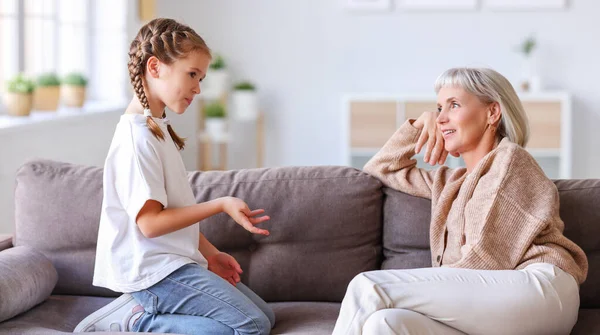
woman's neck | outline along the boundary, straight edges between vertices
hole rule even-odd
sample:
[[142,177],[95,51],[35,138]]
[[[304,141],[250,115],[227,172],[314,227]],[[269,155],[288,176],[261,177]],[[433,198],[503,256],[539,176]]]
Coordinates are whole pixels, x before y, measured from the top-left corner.
[[471,173],[476,166],[486,155],[497,147],[498,143],[497,138],[490,136],[485,136],[480,142],[477,147],[472,150],[462,153],[461,154],[466,165],[467,173]]

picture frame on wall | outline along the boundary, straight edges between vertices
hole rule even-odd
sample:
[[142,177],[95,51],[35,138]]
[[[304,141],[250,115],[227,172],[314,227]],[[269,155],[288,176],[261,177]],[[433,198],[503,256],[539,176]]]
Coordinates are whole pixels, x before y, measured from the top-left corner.
[[483,0],[483,3],[486,8],[493,10],[559,10],[566,9],[567,5],[567,0]]
[[341,0],[344,1],[344,5],[347,10],[362,12],[377,11],[390,11],[392,8],[392,0]]
[[396,4],[398,8],[405,10],[414,10],[439,11],[441,10],[446,11],[450,10],[463,11],[471,11],[477,9],[479,0],[397,0]]

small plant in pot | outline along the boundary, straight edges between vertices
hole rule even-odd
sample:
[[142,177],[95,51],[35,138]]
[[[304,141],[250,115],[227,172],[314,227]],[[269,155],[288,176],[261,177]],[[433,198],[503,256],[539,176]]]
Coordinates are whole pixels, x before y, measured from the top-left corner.
[[5,95],[5,103],[8,109],[8,114],[14,116],[28,116],[31,112],[33,104],[33,93],[35,89],[35,85],[33,81],[25,77],[21,73],[11,80],[7,82],[7,92]]
[[87,80],[82,74],[78,73],[70,73],[62,79],[61,84],[61,99],[63,103],[67,106],[72,107],[82,107],[84,104],[86,96],[86,92]]
[[49,73],[41,75],[37,78],[37,86],[34,95],[34,109],[42,111],[53,111],[57,110],[60,98],[60,81],[57,75],[53,73]]
[[255,120],[257,117],[259,112],[258,107],[258,98],[255,85],[248,81],[243,81],[236,84],[232,95],[232,117],[237,120],[244,121]]
[[203,83],[202,88],[202,95],[209,98],[215,99],[219,99],[225,96],[229,87],[229,76],[224,58],[220,55],[216,55],[210,65],[206,78]]
[[204,107],[205,123],[205,127],[206,133],[214,139],[222,137],[225,133],[225,120],[226,112],[225,108],[223,104],[219,102],[212,102]]
[[522,70],[522,74],[523,78],[520,86],[522,91],[537,91],[541,89],[541,82],[540,78],[537,73],[537,67],[535,55],[535,51],[537,46],[537,41],[533,36],[529,36],[521,42],[517,50],[522,56],[523,66]]

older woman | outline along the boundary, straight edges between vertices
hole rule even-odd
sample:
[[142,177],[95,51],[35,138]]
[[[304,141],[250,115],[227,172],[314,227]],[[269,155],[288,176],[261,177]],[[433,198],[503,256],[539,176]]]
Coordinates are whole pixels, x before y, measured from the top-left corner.
[[[579,308],[579,286],[586,278],[588,267],[587,259],[582,249],[563,235],[564,225],[559,215],[559,196],[555,186],[524,147],[527,143],[529,129],[526,116],[521,103],[509,81],[493,69],[457,68],[446,71],[436,81],[438,112],[424,112],[418,119],[406,121],[363,169],[378,178],[387,186],[412,195],[432,199],[432,217],[430,225],[430,242],[433,268],[373,271],[360,274],[350,282],[333,334],[463,334],[568,334],[576,322]],[[413,155],[425,148],[425,162],[442,165],[449,154],[463,157],[467,168],[450,169],[444,166],[432,171],[417,168]]]

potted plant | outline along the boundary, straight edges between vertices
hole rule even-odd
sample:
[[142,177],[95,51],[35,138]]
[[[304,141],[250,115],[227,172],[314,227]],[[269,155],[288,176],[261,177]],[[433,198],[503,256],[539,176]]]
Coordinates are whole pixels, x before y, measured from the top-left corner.
[[60,97],[60,81],[58,77],[53,73],[49,73],[41,75],[37,78],[37,85],[36,89],[34,93],[34,101],[33,108],[36,110],[40,110],[53,111],[57,110]]
[[70,73],[62,79],[61,84],[61,99],[66,106],[73,107],[82,107],[85,101],[86,96],[86,92],[87,80],[82,74],[78,73]]
[[219,99],[223,98],[226,94],[229,87],[229,75],[226,68],[226,64],[224,58],[220,55],[216,55],[209,67],[207,74],[202,86],[203,95],[208,98],[213,99]]
[[219,102],[213,102],[205,106],[204,110],[205,122],[205,129],[207,134],[213,138],[219,138],[224,135],[225,131],[225,120],[226,112],[225,108],[223,104]]
[[528,37],[519,45],[518,50],[521,53],[523,61],[523,65],[522,74],[523,78],[520,86],[523,91],[527,91],[531,90],[536,91],[540,90],[541,85],[539,75],[538,77],[537,72],[534,55],[537,45],[536,39],[532,36]]
[[33,104],[33,93],[35,89],[35,85],[33,81],[25,77],[21,73],[11,80],[7,82],[7,92],[5,95],[5,103],[7,107],[9,115],[18,116],[27,116],[30,114]]
[[244,121],[255,120],[257,117],[259,112],[258,107],[258,99],[255,86],[250,81],[243,81],[234,85],[234,90],[232,96],[232,117],[238,120]]

